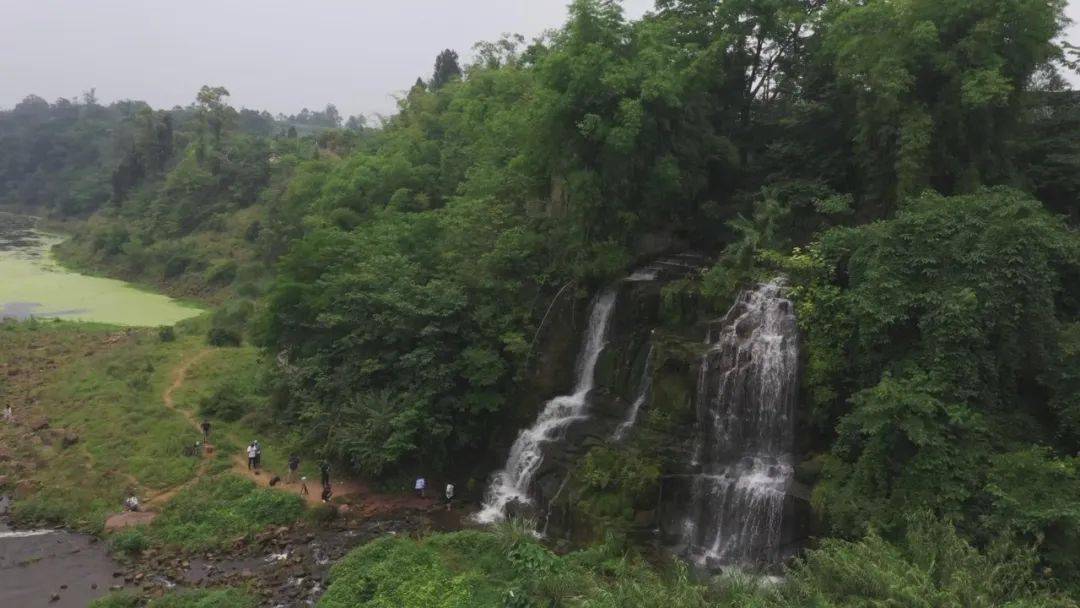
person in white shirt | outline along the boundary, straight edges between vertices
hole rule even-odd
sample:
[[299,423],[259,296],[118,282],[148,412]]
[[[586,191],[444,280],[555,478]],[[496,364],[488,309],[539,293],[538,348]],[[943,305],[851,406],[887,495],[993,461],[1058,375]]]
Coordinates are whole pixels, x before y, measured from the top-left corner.
[[417,477],[414,488],[418,497],[424,497],[426,488],[426,480],[422,477]]
[[446,509],[451,511],[451,506],[455,491],[455,486],[451,483],[447,483],[445,490]]
[[258,449],[254,441],[247,447],[248,470],[252,470],[255,469],[257,473],[257,463]]

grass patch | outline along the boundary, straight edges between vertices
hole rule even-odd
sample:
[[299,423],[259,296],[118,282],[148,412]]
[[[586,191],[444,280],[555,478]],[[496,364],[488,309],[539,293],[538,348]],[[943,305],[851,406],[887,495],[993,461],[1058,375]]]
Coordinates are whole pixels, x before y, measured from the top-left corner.
[[270,526],[290,524],[302,515],[305,505],[300,497],[277,490],[258,488],[252,481],[227,474],[204,479],[174,497],[166,506],[159,516],[145,531],[151,542],[196,551],[222,547],[242,537],[248,537]]
[[[171,592],[160,598],[153,599],[145,604],[146,608],[255,608],[258,604],[255,597],[243,590],[232,588],[219,589],[180,591]],[[139,595],[129,592],[118,592],[91,602],[88,608],[135,608],[142,605]]]
[[[62,524],[90,531],[99,530],[107,514],[117,511],[126,492],[133,487],[144,496],[191,479],[197,467],[197,459],[183,456],[183,447],[197,440],[197,432],[179,415],[163,409],[161,394],[170,382],[172,369],[199,345],[197,336],[188,336],[163,344],[154,329],[124,330],[105,325],[63,322],[2,323],[0,338],[0,406],[13,405],[20,426],[0,428],[0,436],[5,446],[14,446],[14,458],[4,465],[15,478],[33,480],[38,490],[28,498],[16,502],[15,517],[23,522]],[[28,434],[29,421],[48,418],[49,429]],[[77,443],[65,446],[59,439],[63,430],[78,435]]]

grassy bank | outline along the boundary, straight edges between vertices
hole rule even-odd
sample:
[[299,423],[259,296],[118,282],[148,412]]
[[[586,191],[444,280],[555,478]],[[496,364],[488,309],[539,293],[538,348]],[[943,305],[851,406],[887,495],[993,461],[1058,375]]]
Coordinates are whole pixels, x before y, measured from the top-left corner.
[[[162,340],[157,329],[126,329],[82,323],[29,321],[0,323],[0,408],[12,405],[17,423],[0,425],[0,475],[7,476],[4,489],[15,493],[14,516],[19,523],[59,525],[100,533],[108,516],[119,511],[123,498],[133,491],[162,511],[160,520],[138,537],[117,539],[126,550],[157,544],[199,549],[252,533],[267,525],[288,523],[300,515],[303,503],[284,493],[257,489],[250,482],[225,474],[245,441],[231,438],[256,436],[250,424],[260,417],[250,415],[229,421],[214,419],[216,452],[206,463],[188,450],[201,436],[193,423],[201,406],[219,400],[224,380],[238,385],[245,408],[260,410],[263,404],[257,390],[258,353],[252,348],[218,349],[205,346],[205,323],[199,321],[178,325],[174,340]],[[270,464],[284,460],[284,448],[268,421],[258,425]],[[166,392],[171,397],[172,409],[165,404]]]
[[[12,405],[18,425],[3,425],[4,444],[13,446],[13,458],[3,464],[10,479],[19,481],[15,514],[20,521],[66,525],[90,531],[99,530],[109,512],[114,512],[129,489],[150,495],[186,481],[195,475],[198,459],[184,455],[184,447],[197,441],[197,434],[182,417],[163,410],[160,395],[171,381],[171,370],[201,345],[198,336],[182,336],[174,342],[160,342],[156,330],[122,330],[109,326],[62,322],[7,322],[0,326],[0,369],[4,370],[0,405]],[[49,428],[34,430],[45,423]]]

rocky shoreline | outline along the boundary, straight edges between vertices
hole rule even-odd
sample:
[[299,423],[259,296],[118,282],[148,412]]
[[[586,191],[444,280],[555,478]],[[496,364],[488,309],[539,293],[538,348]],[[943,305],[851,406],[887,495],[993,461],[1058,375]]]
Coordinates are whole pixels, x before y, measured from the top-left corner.
[[226,587],[241,587],[260,598],[260,605],[277,607],[314,606],[327,587],[330,567],[353,549],[384,535],[418,535],[444,528],[438,518],[423,512],[409,512],[386,518],[364,519],[341,518],[324,525],[302,522],[265,531],[250,538],[239,538],[223,551],[187,552],[152,547],[135,556],[109,555],[104,545],[96,538],[62,530],[39,530],[33,532],[79,539],[81,544],[66,554],[79,554],[97,570],[99,578],[112,575],[109,581],[69,581],[73,574],[59,561],[51,568],[49,561],[56,556],[36,556],[7,568],[31,565],[43,574],[49,586],[34,589],[35,605],[59,607],[85,605],[71,602],[88,601],[109,591],[129,591],[148,599],[162,596],[171,590]]

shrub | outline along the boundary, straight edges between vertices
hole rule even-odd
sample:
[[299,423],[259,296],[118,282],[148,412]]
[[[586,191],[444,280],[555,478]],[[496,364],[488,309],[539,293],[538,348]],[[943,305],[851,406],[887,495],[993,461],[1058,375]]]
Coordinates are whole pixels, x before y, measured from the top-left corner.
[[113,550],[120,553],[131,556],[138,555],[148,547],[149,543],[141,528],[130,528],[119,531],[110,538],[110,545]]
[[199,401],[199,411],[201,415],[220,419],[226,421],[236,421],[252,409],[254,405],[246,390],[238,386],[234,380],[227,380],[214,388],[213,392]]
[[213,346],[224,347],[228,346],[237,347],[241,345],[241,337],[239,333],[231,330],[219,327],[212,327],[207,333],[207,343]]
[[158,337],[161,342],[171,342],[175,341],[176,337],[175,331],[172,326],[161,326],[158,330]]

